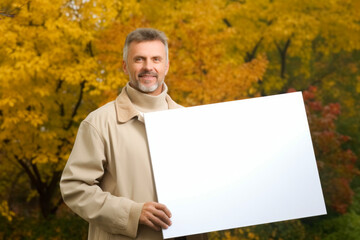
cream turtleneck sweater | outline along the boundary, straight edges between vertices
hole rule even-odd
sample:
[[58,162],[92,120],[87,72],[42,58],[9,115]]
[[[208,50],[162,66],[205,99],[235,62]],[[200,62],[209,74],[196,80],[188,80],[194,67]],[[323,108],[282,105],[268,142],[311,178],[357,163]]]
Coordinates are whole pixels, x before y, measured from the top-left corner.
[[155,96],[144,93],[141,92],[132,87],[128,83],[126,86],[126,91],[132,103],[136,109],[140,112],[141,116],[143,116],[142,112],[143,113],[151,112],[156,111],[167,110],[168,108],[168,104],[166,100],[167,92],[168,89],[165,83],[163,83],[163,90],[160,95]]

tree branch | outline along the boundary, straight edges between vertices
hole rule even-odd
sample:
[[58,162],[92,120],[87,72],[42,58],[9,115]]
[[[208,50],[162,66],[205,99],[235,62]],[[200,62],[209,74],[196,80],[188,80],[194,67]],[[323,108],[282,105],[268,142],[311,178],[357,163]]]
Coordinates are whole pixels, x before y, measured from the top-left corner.
[[261,43],[264,38],[262,37],[261,37],[252,50],[250,54],[249,52],[246,53],[245,62],[249,62],[254,59],[256,53]]
[[41,186],[38,183],[35,176],[28,165],[23,161],[24,160],[19,159],[16,155],[15,158],[17,161],[21,166],[24,170],[28,176],[32,184],[35,186],[39,193],[42,192]]
[[51,180],[48,185],[47,188],[48,189],[56,189],[56,184],[59,182],[61,175],[62,172],[61,171],[57,171],[53,173]]
[[227,27],[232,27],[232,25],[227,18],[224,18],[222,19],[223,21]]
[[91,57],[94,57],[94,53],[92,47],[92,41],[90,41],[88,42],[86,47]]
[[77,103],[76,104],[71,115],[71,118],[68,124],[65,128],[65,130],[69,130],[74,120],[74,116],[75,117],[80,106],[82,101],[84,89],[85,87],[86,80],[83,80],[80,85],[80,91]]
[[31,163],[31,166],[35,175],[35,176],[38,180],[37,182],[41,191],[44,191],[44,184],[42,180],[41,181],[41,177],[38,169],[36,165],[36,164]]
[[4,11],[0,10],[0,15],[6,17],[14,18],[16,16],[13,14],[7,13]]
[[55,214],[57,210],[63,202],[63,200],[61,196],[58,201],[51,210],[51,214]]
[[15,17],[17,13],[19,13],[22,7],[30,2],[30,0],[24,3],[20,6],[17,7],[11,10],[10,7],[3,9],[0,10],[0,15],[7,17],[15,18],[13,17]]
[[276,42],[275,43],[276,46],[280,55],[281,61],[281,66],[280,77],[284,79],[285,78],[286,64],[286,59],[287,51],[289,47],[291,42],[291,38],[289,38],[286,42],[283,48]]
[[65,80],[59,79],[56,87],[55,92],[58,93],[58,92],[61,88],[64,81]]

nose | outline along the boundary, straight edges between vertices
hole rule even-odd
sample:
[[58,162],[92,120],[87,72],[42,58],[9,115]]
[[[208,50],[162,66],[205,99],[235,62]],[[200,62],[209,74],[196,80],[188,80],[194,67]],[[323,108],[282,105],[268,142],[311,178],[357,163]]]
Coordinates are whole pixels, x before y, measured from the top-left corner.
[[144,61],[143,69],[149,71],[153,69],[153,65],[151,61],[149,60],[145,60],[147,61]]

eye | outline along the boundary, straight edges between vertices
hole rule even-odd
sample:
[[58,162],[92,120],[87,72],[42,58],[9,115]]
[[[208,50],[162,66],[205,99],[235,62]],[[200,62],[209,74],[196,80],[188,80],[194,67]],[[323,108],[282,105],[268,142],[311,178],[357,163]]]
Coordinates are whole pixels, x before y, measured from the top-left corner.
[[161,57],[155,57],[154,56],[153,61],[157,63],[161,62]]
[[142,62],[143,58],[139,57],[135,57],[134,60],[136,63],[141,62]]

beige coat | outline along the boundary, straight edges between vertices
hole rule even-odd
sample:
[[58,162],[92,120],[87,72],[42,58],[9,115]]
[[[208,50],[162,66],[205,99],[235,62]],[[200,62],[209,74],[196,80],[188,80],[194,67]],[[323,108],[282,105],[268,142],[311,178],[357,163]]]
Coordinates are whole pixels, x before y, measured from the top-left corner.
[[[116,100],[109,103],[92,112],[80,125],[74,146],[61,178],[60,187],[64,201],[74,212],[89,222],[89,232],[88,239],[101,240],[118,239],[116,240],[133,239],[161,240],[162,236],[161,232],[156,232],[146,226],[138,224],[143,204],[149,201],[157,201],[151,167],[147,141],[145,133],[145,127],[140,114],[130,100],[125,87]],[[169,109],[180,108],[165,92],[165,97]],[[189,237],[187,239],[206,239],[201,235]]]

